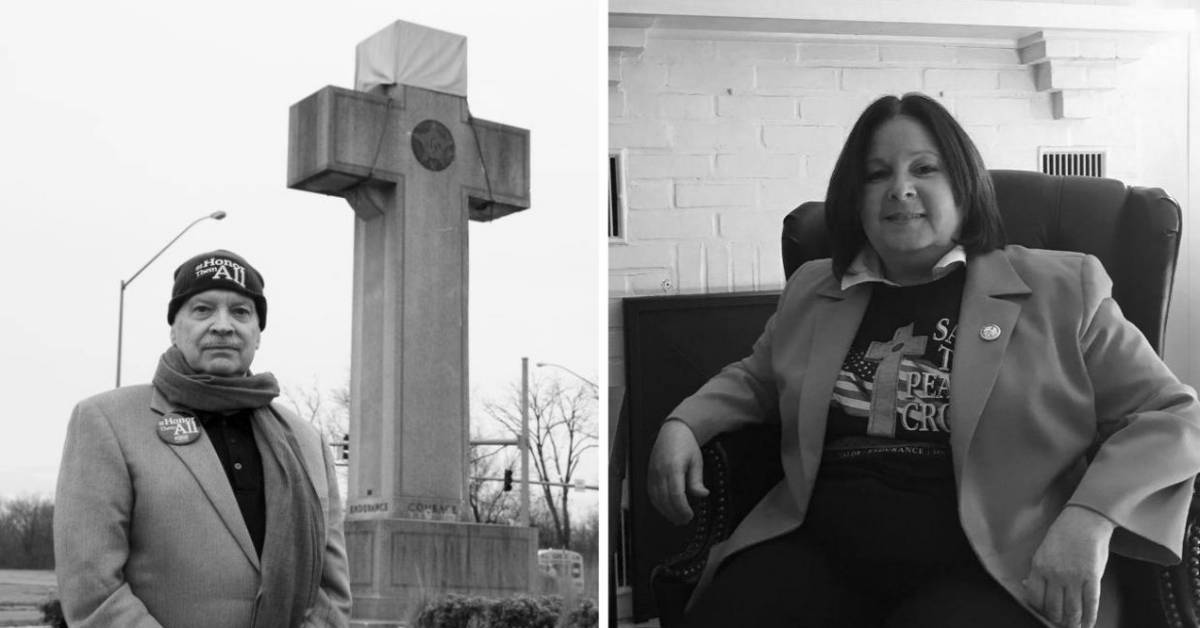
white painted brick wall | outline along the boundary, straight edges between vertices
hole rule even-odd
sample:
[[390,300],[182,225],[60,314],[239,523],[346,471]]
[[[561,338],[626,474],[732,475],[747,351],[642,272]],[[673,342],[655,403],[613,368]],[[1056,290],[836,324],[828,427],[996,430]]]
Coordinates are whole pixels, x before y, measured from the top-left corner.
[[718,117],[749,118],[775,120],[796,119],[798,106],[795,98],[783,96],[719,96],[717,100],[717,113]]
[[791,62],[796,60],[798,47],[795,43],[772,42],[721,41],[716,43],[716,53],[719,58],[732,61],[776,61]]
[[801,155],[789,154],[745,153],[734,153],[716,155],[715,176],[721,178],[784,179],[795,181],[804,176],[805,158]]
[[659,93],[665,88],[667,81],[667,66],[660,63],[649,61],[642,58],[632,58],[623,54],[620,60],[619,78],[621,90],[628,94]]
[[[649,31],[642,48],[624,47],[610,56],[610,145],[626,155],[627,243],[609,245],[611,316],[624,296],[779,289],[783,282],[778,235],[784,214],[803,201],[823,199],[830,172],[850,128],[865,106],[881,94],[923,90],[947,106],[967,129],[990,167],[1036,169],[1037,146],[1112,146],[1109,175],[1137,185],[1160,185],[1182,197],[1187,190],[1186,155],[1172,161],[1174,139],[1163,128],[1186,129],[1186,113],[1173,124],[1168,103],[1186,100],[1186,55],[1153,60],[1161,47],[1149,42],[1057,38],[1049,43],[1090,59],[1080,81],[1116,86],[1102,107],[1090,102],[1096,117],[1080,120],[1054,120],[1052,92],[1037,92],[1034,68],[1022,65],[1015,47],[923,39],[878,41],[782,40],[777,33],[708,39],[691,30],[687,39]],[[613,383],[623,382],[623,358],[615,354],[609,364]],[[611,343],[622,344],[619,317],[613,323]],[[1141,55],[1151,55],[1151,61],[1126,62]],[[1117,58],[1124,62],[1105,66],[1101,60]]]
[[669,146],[668,124],[658,120],[628,120],[610,122],[609,140],[610,146],[628,148],[665,148]]
[[668,268],[674,263],[674,249],[669,246],[651,243],[632,243],[626,245],[609,247],[609,268],[623,270],[629,269]]
[[626,167],[627,171],[637,173],[638,178],[643,179],[703,178],[709,175],[712,170],[711,164],[713,158],[707,155],[672,154],[634,154],[629,156]]
[[628,216],[627,229],[638,234],[640,239],[654,240],[705,239],[715,236],[715,217],[710,211],[653,210],[631,211]]
[[628,115],[635,118],[686,119],[712,119],[715,114],[713,97],[701,94],[666,94],[632,91],[627,98]]
[[818,43],[804,43],[799,45],[798,57],[801,62],[822,62],[835,61],[851,63],[872,62],[878,61],[880,55],[879,46],[866,44]]
[[689,60],[668,67],[667,87],[671,90],[708,92],[730,90],[748,90],[753,86],[754,78],[752,73],[747,71],[750,66],[714,62],[710,63],[702,63]]
[[647,41],[641,57],[649,61],[673,63],[691,63],[714,59],[716,55],[716,42],[708,41],[652,38]]
[[924,74],[924,91],[943,91],[996,90],[999,85],[999,71],[995,70],[971,69],[927,69]]
[[[727,242],[711,242],[706,244],[704,248],[705,262],[705,283],[707,292],[727,292],[732,291],[731,279],[733,270],[729,250],[731,243]],[[748,286],[739,289],[752,289]]]
[[728,207],[753,206],[756,195],[756,188],[753,184],[743,183],[677,183],[675,193],[677,207],[687,208],[692,207]]
[[959,64],[976,66],[983,65],[1014,65],[1020,63],[1017,50],[1008,48],[982,47],[960,47],[955,49],[955,59]]
[[836,88],[838,77],[838,71],[830,68],[808,68],[789,65],[759,65],[757,69],[757,83],[759,88],[764,90],[783,89],[830,90]]
[[723,150],[756,148],[760,145],[758,125],[751,121],[736,119],[713,122],[697,121],[681,121],[674,124],[673,142],[677,149]]
[[685,293],[695,293],[704,292],[706,287],[706,275],[704,247],[701,241],[692,241],[677,244],[677,259],[679,264],[678,275],[678,291]]
[[993,124],[1017,122],[1030,120],[1031,114],[1031,98],[983,98],[973,97],[959,99],[955,101],[954,113],[961,124]]
[[719,216],[719,234],[721,238],[733,241],[745,241],[756,242],[761,240],[763,233],[778,231],[782,214],[777,210],[766,212],[759,211],[751,212],[745,211],[741,212],[733,211],[722,212]]
[[611,117],[624,118],[628,112],[625,106],[625,94],[621,91],[617,85],[610,85],[608,92],[609,112]]
[[787,152],[803,151],[807,153],[823,153],[841,145],[845,138],[847,131],[839,126],[784,125],[776,124],[764,124],[762,130],[763,145],[769,150]]
[[757,247],[754,243],[732,242],[730,248],[731,279],[733,287],[742,286],[758,287],[757,276]]
[[948,45],[931,46],[923,45],[882,45],[880,49],[880,60],[884,63],[952,63],[955,59],[955,48]]
[[776,213],[777,224],[786,213],[797,206],[802,202],[812,200],[822,200],[825,196],[826,190],[824,185],[828,178],[827,174],[788,180],[763,180],[760,184],[760,208]]
[[1033,73],[1027,68],[1022,68],[1014,70],[1001,70],[998,72],[999,88],[1002,90],[1011,90],[1025,92],[1030,92],[1036,89]]
[[878,95],[890,93],[901,93],[919,90],[921,85],[921,70],[896,68],[878,69],[871,69],[849,68],[842,71],[842,88],[849,91],[863,91]]
[[802,97],[800,101],[800,119],[805,123],[817,125],[827,125],[851,127],[863,110],[875,99],[876,95],[840,93],[836,95],[824,96],[810,96]]
[[626,186],[627,204],[630,210],[641,209],[651,209],[668,208],[672,206],[673,198],[673,187],[670,181],[660,181],[639,179],[628,181]]

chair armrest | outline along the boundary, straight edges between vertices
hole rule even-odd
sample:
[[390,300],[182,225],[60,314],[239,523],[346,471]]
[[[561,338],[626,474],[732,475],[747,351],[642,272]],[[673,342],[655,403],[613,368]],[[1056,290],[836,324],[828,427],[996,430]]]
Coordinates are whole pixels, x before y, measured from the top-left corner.
[[660,615],[660,624],[665,628],[678,625],[685,606],[703,570],[711,547],[729,536],[739,523],[768,491],[779,482],[783,475],[779,453],[779,431],[767,428],[754,428],[718,436],[702,447],[704,485],[709,491],[707,498],[689,499],[694,518],[679,532],[687,541],[683,549],[652,570],[651,581]]
[[[654,569],[651,580],[663,628],[672,628],[681,622],[684,608],[703,570],[712,546],[728,537],[753,507],[782,477],[778,432],[763,427],[718,436],[702,448],[705,486],[709,489],[709,497],[690,500],[694,513],[693,520],[679,532],[687,541],[685,548]],[[1114,555],[1124,599],[1121,626],[1200,628],[1200,494],[1194,496],[1186,529],[1183,561],[1178,565],[1163,567]]]
[[1178,565],[1154,568],[1158,575],[1157,588],[1165,625],[1171,628],[1200,628],[1200,498],[1194,488],[1192,503],[1189,510],[1184,540],[1182,561]]

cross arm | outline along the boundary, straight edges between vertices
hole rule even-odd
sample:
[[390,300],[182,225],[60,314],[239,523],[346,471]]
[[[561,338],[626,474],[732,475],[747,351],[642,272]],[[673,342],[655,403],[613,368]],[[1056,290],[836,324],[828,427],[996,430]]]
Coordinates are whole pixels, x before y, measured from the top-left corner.
[[401,181],[407,169],[417,168],[407,141],[396,141],[408,135],[405,105],[416,99],[449,98],[461,109],[460,128],[468,130],[458,137],[458,160],[470,165],[462,174],[466,189],[470,220],[490,221],[530,207],[530,151],[528,130],[477,118],[469,119],[463,98],[435,95],[431,92],[407,86],[396,86],[387,94],[356,91],[330,85],[291,106],[289,114],[289,147],[287,184],[289,188],[343,197],[362,184],[392,186]]
[[289,188],[339,196],[365,181],[392,186],[402,179],[402,161],[396,141],[387,141],[389,134],[396,132],[402,122],[401,108],[391,106],[387,97],[332,86],[328,86],[293,105],[289,112],[289,144],[287,184]]
[[471,194],[469,201],[469,216],[472,221],[490,221],[530,207],[530,165],[529,130],[476,118],[473,121],[474,132],[478,139],[480,154],[482,158],[482,176],[476,178],[483,182],[484,189]]

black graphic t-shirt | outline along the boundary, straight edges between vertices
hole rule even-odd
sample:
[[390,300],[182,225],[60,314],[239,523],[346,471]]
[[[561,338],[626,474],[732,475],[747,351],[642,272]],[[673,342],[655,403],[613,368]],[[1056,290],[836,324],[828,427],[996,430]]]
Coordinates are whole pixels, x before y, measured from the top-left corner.
[[830,405],[826,433],[826,458],[836,460],[875,455],[885,452],[913,455],[946,450],[951,429],[949,415],[951,366],[965,271],[961,268],[936,281],[907,287],[876,284],[862,321],[839,373]]
[[823,457],[805,523],[841,557],[861,561],[930,565],[960,564],[974,559],[958,520],[956,492],[950,448],[950,384],[956,331],[966,271],[961,267],[934,282],[912,286],[873,285],[870,302],[841,369],[829,407]]

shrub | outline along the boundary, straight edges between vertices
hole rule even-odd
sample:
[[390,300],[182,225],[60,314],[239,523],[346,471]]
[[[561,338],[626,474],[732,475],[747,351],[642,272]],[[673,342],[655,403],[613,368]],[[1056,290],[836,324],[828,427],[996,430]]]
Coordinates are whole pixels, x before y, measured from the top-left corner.
[[39,606],[39,608],[43,614],[42,619],[50,628],[67,628],[67,624],[64,617],[61,607],[61,602],[57,599],[52,599]]
[[566,620],[565,625],[574,628],[597,628],[598,624],[598,610],[594,601],[589,598],[584,598],[581,602],[578,607],[568,613]]
[[414,622],[416,628],[597,628],[598,614],[593,600],[583,598],[574,609],[565,608],[563,599],[558,596],[517,596],[496,600],[481,597],[452,594],[438,601],[425,605]]
[[425,604],[415,622],[415,628],[485,628],[488,624],[489,606],[492,602],[485,598],[473,596],[450,595],[438,602]]

